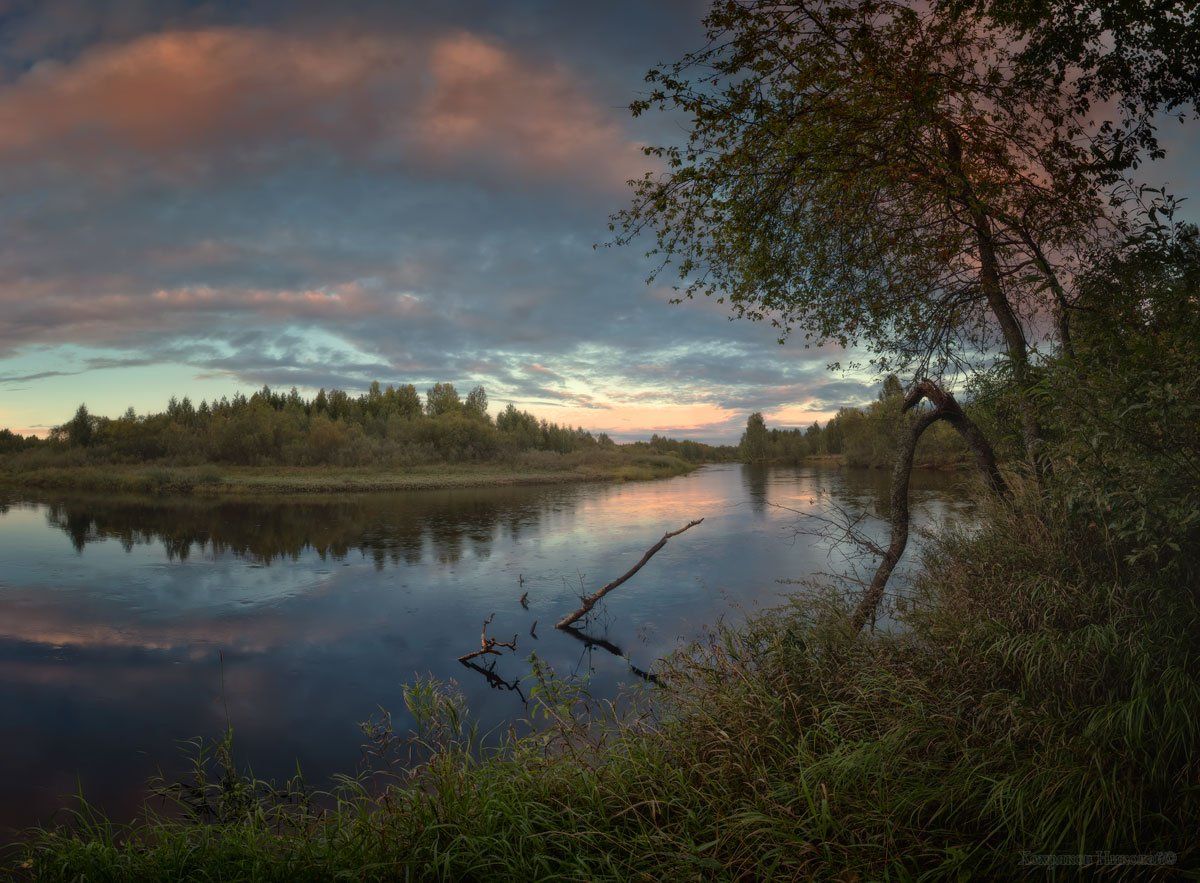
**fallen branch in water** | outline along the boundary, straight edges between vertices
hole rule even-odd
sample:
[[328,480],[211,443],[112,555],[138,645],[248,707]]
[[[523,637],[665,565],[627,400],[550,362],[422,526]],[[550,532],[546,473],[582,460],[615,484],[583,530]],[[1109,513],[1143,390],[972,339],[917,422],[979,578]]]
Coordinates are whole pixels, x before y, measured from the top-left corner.
[[560,629],[566,629],[578,620],[590,612],[597,602],[610,592],[621,585],[633,576],[659,551],[663,548],[668,540],[703,522],[703,518],[691,522],[678,530],[664,534],[662,538],[645,553],[639,562],[623,575],[604,586],[592,594],[581,598],[581,606],[576,610],[556,623],[555,628]]
[[493,612],[483,623],[481,633],[481,644],[480,649],[458,657],[459,661],[465,663],[474,658],[485,655],[502,655],[495,647],[503,647],[515,651],[517,638],[515,634],[511,642],[503,642],[487,636],[487,626],[493,621],[495,615]]

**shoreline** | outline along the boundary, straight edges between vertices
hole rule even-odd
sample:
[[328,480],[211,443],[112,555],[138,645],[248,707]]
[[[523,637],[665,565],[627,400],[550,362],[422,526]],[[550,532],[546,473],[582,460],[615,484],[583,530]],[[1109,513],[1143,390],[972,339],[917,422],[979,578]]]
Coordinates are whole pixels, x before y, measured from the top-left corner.
[[[893,467],[893,463],[875,464],[861,464],[853,465],[848,463],[844,454],[821,454],[807,456],[798,461],[778,460],[769,460],[757,461],[754,465],[777,466],[817,466],[829,468],[881,471],[890,471]],[[918,470],[951,472],[960,470],[970,465],[966,460],[944,462],[914,461],[912,468]]]
[[223,467],[212,465],[178,467],[158,466],[93,466],[49,467],[21,473],[0,474],[0,491],[71,491],[219,497],[244,495],[279,496],[432,490],[502,486],[507,487],[652,480],[687,475],[705,464],[690,463],[674,457],[659,457],[612,465],[565,465],[560,468],[486,464],[418,466],[405,469],[366,467]]
[[[0,493],[44,491],[96,493],[115,493],[214,498],[245,496],[309,496],[501,487],[520,487],[655,480],[687,475],[707,465],[723,465],[725,461],[694,463],[669,455],[657,455],[615,464],[564,464],[556,468],[509,464],[429,464],[405,468],[293,466],[221,466],[213,464],[194,466],[128,465],[52,466],[18,472],[0,473]],[[814,466],[819,468],[881,470],[885,467],[849,466],[842,454],[811,456],[797,463],[765,462],[764,466]],[[949,472],[960,470],[964,464],[914,464],[914,470]]]

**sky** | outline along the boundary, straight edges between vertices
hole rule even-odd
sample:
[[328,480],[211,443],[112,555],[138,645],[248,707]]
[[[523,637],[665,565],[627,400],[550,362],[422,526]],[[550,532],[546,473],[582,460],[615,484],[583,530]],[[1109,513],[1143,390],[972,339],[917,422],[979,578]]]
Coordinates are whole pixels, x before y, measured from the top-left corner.
[[[486,386],[494,410],[510,401],[548,419],[636,439],[655,431],[712,441],[736,439],[750,410],[764,410],[771,424],[804,425],[875,397],[877,377],[827,371],[840,352],[778,344],[772,327],[730,319],[715,301],[672,303],[669,280],[649,286],[645,247],[606,248],[608,217],[628,201],[627,180],[650,168],[640,145],[680,139],[676,124],[661,115],[632,120],[626,107],[642,91],[645,69],[701,44],[704,0],[523,0],[186,2],[178,0],[0,0],[0,427],[43,434],[85,402],[95,414],[160,410],[171,395],[211,398],[262,387],[366,389],[370,382]],[[1175,183],[1198,174],[1175,154]]]

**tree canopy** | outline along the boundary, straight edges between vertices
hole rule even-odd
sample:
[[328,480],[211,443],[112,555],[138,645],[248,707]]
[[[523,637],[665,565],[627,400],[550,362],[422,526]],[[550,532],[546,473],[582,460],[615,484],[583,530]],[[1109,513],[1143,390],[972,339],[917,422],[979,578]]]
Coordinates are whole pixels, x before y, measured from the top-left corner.
[[[773,322],[782,341],[798,330],[809,344],[867,345],[880,369],[936,374],[978,368],[1002,352],[1020,386],[1027,385],[1030,354],[1052,316],[1053,338],[1069,350],[1073,277],[1089,255],[1124,236],[1126,217],[1111,204],[1135,155],[1098,137],[1103,124],[1062,78],[1030,75],[1012,23],[980,5],[848,0],[779,3],[766,0],[717,0],[706,19],[706,45],[646,75],[651,92],[631,106],[635,115],[656,108],[686,117],[687,143],[647,148],[666,168],[636,182],[633,203],[612,220],[619,243],[649,232],[660,272],[670,265],[678,273],[680,297],[714,295],[740,317]],[[1038,429],[1031,419],[1024,432],[1029,447],[1037,445]]]

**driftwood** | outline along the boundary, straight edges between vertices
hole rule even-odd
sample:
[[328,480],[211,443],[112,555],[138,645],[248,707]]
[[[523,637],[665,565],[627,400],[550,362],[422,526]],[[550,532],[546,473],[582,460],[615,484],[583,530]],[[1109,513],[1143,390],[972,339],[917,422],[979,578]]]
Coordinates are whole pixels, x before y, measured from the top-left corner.
[[623,575],[607,584],[592,594],[581,598],[581,606],[573,612],[556,623],[555,627],[563,631],[591,611],[594,606],[607,594],[621,585],[633,576],[659,551],[664,547],[668,540],[703,522],[702,518],[689,523],[682,528],[672,532],[665,533],[657,543],[647,550],[641,559],[628,571]]
[[458,657],[459,661],[465,663],[474,658],[486,655],[503,655],[495,648],[502,647],[516,651],[517,636],[515,634],[511,642],[503,642],[487,636],[487,627],[493,620],[495,615],[493,612],[483,623],[481,632],[480,649]]
[[890,505],[891,540],[868,588],[856,608],[851,621],[852,631],[860,631],[868,620],[872,619],[883,596],[887,582],[905,550],[909,534],[909,484],[916,446],[923,432],[940,419],[952,425],[965,440],[990,490],[1000,498],[1007,498],[1010,492],[998,468],[993,449],[981,430],[965,414],[952,395],[927,378],[917,383],[905,398],[902,411],[908,412],[927,397],[934,408],[921,413],[908,427],[899,444],[892,476]]

